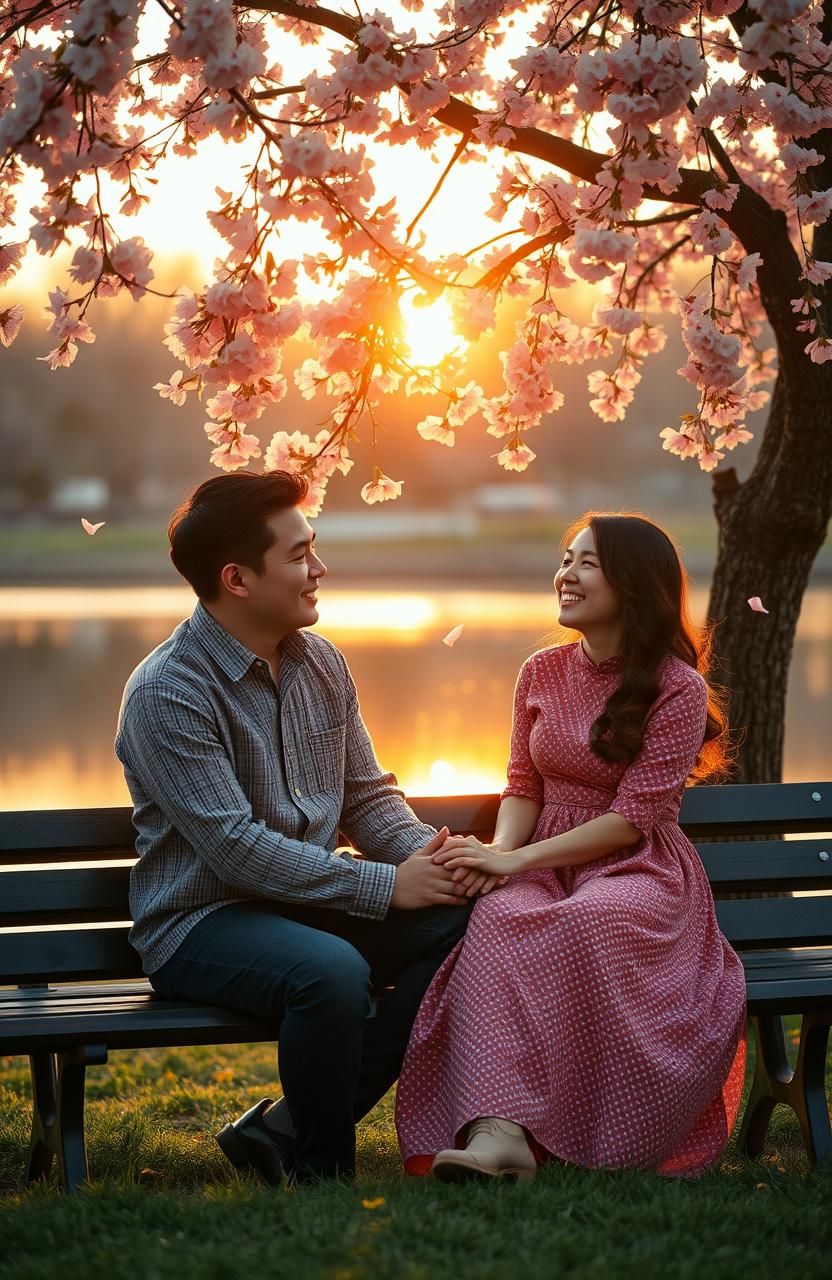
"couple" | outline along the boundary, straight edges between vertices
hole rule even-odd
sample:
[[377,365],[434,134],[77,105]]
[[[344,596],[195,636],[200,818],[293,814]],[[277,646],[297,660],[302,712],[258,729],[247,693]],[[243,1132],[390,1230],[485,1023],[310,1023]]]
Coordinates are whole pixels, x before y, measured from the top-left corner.
[[[745,988],[742,965],[717,928],[705,870],[676,822],[687,778],[711,776],[723,764],[724,720],[706,680],[707,646],[685,617],[685,575],[670,539],[652,523],[636,516],[588,516],[570,529],[555,580],[561,621],[582,639],[536,653],[522,667],[517,685],[508,779],[491,845],[425,826],[375,759],[346,661],[331,642],[306,629],[317,621],[316,592],[325,569],[302,511],[306,483],[294,474],[236,472],[207,480],[173,516],[169,528],[172,561],[199,597],[195,610],[132,674],[124,691],[116,747],[132,795],[139,857],[131,876],[132,942],[160,995],[225,1005],[274,1022],[283,1098],[263,1100],[216,1135],[226,1157],[272,1184],[354,1173],[355,1127],[399,1077],[395,1117],[407,1171],[446,1179],[528,1177],[546,1160],[692,1175],[710,1166],[722,1152],[738,1108],[744,1069]],[[340,830],[361,855],[335,851]]]

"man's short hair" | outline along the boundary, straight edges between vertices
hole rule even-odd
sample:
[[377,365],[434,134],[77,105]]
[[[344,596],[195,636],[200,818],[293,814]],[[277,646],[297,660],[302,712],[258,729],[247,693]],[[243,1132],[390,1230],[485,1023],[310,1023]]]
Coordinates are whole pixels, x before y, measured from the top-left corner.
[[277,513],[297,505],[306,496],[308,485],[303,477],[282,470],[259,473],[241,471],[215,476],[199,485],[172,515],[168,527],[171,560],[178,571],[190,584],[199,598],[208,601],[216,599],[220,591],[220,572],[229,562],[246,565],[259,575],[264,572],[264,554],[274,542],[274,537],[266,522]]

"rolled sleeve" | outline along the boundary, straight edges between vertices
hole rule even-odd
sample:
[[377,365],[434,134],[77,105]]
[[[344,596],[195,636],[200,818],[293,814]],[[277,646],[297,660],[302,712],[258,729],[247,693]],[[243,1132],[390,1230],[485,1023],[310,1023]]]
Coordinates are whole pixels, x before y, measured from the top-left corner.
[[683,685],[667,691],[658,698],[646,722],[642,749],[637,758],[625,769],[610,808],[646,835],[671,806],[677,805],[703,743],[707,713],[707,687],[703,679],[691,669],[690,676]]
[[513,796],[528,798],[542,805],[544,795],[543,780],[532,759],[530,739],[535,720],[535,712],[529,701],[532,681],[532,659],[528,659],[521,668],[515,689],[510,754],[507,772],[507,785],[501,795],[501,799]]
[[251,805],[236,776],[209,705],[202,706],[195,695],[163,685],[142,684],[131,696],[128,715],[124,715],[119,744],[122,759],[128,767],[140,761],[142,787],[145,794],[224,885],[253,896],[292,902],[314,900],[321,904],[362,915],[384,916],[393,890],[377,867],[335,854],[316,844],[287,837],[253,817]]

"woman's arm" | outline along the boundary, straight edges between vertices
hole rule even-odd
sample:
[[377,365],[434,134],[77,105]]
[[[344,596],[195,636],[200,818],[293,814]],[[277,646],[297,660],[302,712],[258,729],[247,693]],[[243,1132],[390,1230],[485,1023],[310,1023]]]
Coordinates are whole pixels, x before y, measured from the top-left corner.
[[503,853],[515,850],[524,845],[534,831],[541,808],[540,802],[521,796],[507,796],[502,800],[496,821],[494,836],[489,846]]
[[626,819],[614,812],[608,812],[560,835],[503,853],[496,847],[482,844],[473,838],[450,837],[444,848],[432,857],[453,871],[463,868],[485,874],[505,876],[535,868],[557,868],[581,865],[598,859],[637,842],[643,833]]

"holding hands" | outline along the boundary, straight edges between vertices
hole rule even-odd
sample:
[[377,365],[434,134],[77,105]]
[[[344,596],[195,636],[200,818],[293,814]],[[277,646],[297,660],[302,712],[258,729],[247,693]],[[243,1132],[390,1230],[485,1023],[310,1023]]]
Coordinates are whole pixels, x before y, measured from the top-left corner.
[[452,835],[446,838],[441,848],[432,855],[432,861],[450,871],[455,892],[470,897],[477,893],[483,895],[506,882],[508,876],[522,869],[522,860],[518,852],[505,852],[496,844],[485,844],[473,836]]

